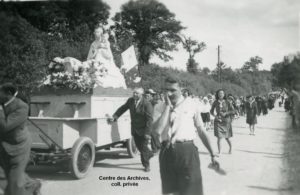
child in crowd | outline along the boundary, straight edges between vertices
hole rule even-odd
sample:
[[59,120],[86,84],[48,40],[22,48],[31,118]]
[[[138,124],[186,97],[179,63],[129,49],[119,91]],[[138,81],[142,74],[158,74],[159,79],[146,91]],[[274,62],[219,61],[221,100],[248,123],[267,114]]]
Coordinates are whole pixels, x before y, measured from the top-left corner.
[[203,100],[203,107],[201,112],[201,116],[204,124],[205,129],[208,131],[210,127],[210,112],[211,106],[209,102],[207,97],[204,97]]

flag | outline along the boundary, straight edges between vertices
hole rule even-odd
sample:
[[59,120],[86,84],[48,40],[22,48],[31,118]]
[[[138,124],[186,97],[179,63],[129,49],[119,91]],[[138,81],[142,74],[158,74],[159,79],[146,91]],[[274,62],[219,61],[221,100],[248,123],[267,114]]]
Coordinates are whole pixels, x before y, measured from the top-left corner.
[[136,58],[135,49],[134,51],[134,47],[133,45],[131,46],[121,54],[122,56],[123,61],[124,65],[120,68],[123,70],[126,72],[127,72],[138,64],[138,62]]

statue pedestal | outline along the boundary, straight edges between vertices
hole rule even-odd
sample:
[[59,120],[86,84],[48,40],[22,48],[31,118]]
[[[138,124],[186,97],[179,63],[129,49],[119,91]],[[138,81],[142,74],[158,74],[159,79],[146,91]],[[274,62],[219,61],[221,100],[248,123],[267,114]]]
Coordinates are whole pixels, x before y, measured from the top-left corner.
[[99,86],[93,89],[90,94],[85,94],[77,90],[65,89],[61,89],[43,88],[39,90],[34,92],[31,98],[31,116],[47,117],[72,118],[105,118],[109,115],[111,115],[115,112],[117,108],[125,103],[128,98],[132,95],[132,91],[130,89],[116,88],[104,88]]

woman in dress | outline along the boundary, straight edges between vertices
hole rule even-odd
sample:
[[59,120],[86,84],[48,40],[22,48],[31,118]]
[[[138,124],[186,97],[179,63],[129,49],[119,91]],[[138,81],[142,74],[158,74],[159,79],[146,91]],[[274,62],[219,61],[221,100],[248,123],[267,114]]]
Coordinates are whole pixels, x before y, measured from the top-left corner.
[[240,101],[241,99],[241,116],[244,116],[245,114],[245,104],[246,102],[245,97],[241,96]]
[[230,139],[233,135],[232,130],[232,119],[231,117],[234,113],[235,112],[232,105],[226,100],[226,95],[223,89],[219,89],[216,93],[215,97],[216,99],[212,105],[210,112],[214,117],[215,115],[214,126],[214,134],[217,138],[218,139],[217,143],[218,147],[218,152],[220,155],[221,151],[221,138],[225,138],[229,146],[229,154],[233,153],[232,152],[232,144]]
[[263,115],[267,115],[268,113],[268,106],[267,103],[268,105],[266,97],[264,95],[262,98],[262,111]]
[[250,135],[255,135],[254,130],[255,132],[255,124],[257,124],[257,116],[256,116],[258,112],[257,105],[257,104],[254,97],[252,96],[247,96],[246,111],[246,123],[249,124]]

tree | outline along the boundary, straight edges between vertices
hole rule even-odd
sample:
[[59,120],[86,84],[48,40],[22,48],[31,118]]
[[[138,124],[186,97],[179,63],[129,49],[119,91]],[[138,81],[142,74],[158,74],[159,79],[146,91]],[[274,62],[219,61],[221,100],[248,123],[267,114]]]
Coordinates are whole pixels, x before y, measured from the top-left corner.
[[200,44],[198,41],[194,40],[190,37],[186,38],[185,36],[182,36],[182,40],[183,47],[189,54],[189,56],[187,64],[187,71],[193,73],[197,73],[199,68],[199,64],[195,61],[194,57],[196,56],[194,55],[201,52],[206,48],[206,44],[204,42],[200,42]]
[[283,84],[281,80],[279,79],[281,78],[280,74],[282,74],[282,69],[283,71],[284,65],[286,63],[280,62],[278,63],[274,63],[271,68],[271,72],[273,76],[273,78],[272,83],[274,87],[283,87]]
[[220,83],[222,79],[222,73],[223,69],[224,69],[228,66],[223,62],[221,60],[221,62],[217,64],[217,68],[212,71],[212,77],[216,80],[214,81],[218,81]]
[[274,78],[273,80],[273,84],[277,85],[283,88],[293,89],[292,88],[298,83],[296,82],[300,82],[300,55],[298,52],[298,54],[287,56],[285,56],[282,62],[273,64],[271,70],[272,73]]
[[100,0],[71,0],[69,1],[60,1],[38,2],[17,2],[19,3],[12,2],[7,6],[10,11],[12,10],[28,21],[31,25],[42,31],[47,33],[52,36],[59,37],[63,39],[74,40],[82,39],[81,35],[74,34],[74,30],[79,26],[84,25],[88,25],[89,31],[84,33],[91,35],[96,25],[100,23],[106,24],[109,16],[109,6],[105,3]]
[[84,1],[80,0],[72,0],[68,1],[28,2],[6,2],[0,9],[6,13],[10,13],[16,16],[19,16],[24,19],[35,28],[41,32],[47,34],[43,40],[46,48],[48,50],[47,55],[48,60],[58,56],[71,56],[82,60],[86,60],[89,47],[93,39],[93,32],[96,25],[100,23],[106,24],[109,16],[109,6],[101,0],[88,0]]
[[45,76],[46,58],[46,51],[43,39],[45,35],[37,30],[31,25],[27,21],[20,17],[16,17],[2,12],[0,15],[0,19],[2,22],[0,24],[1,31],[0,32],[0,50],[2,55],[0,61],[0,83],[7,82],[12,82],[21,87],[21,91],[26,93],[27,99],[30,91],[35,87],[40,84],[42,80]]
[[263,62],[263,59],[261,57],[257,56],[253,57],[252,57],[248,60],[250,61],[246,61],[243,66],[242,69],[244,71],[249,71],[254,72],[258,71],[259,65],[260,64],[264,63]]
[[187,65],[187,71],[191,73],[195,74],[199,72],[199,65],[195,60],[194,58],[188,58],[188,61],[186,65]]
[[138,49],[139,53],[139,59],[140,65],[144,65],[149,63],[151,56],[156,55],[160,58],[167,61],[173,58],[166,52],[177,50],[176,47],[180,40],[179,36],[177,35],[183,28],[180,22],[175,19],[175,15],[168,10],[165,5],[155,0],[144,0],[134,1],[130,0],[129,2],[122,5],[120,12],[116,13],[113,19],[115,23],[115,33],[117,37],[131,37],[129,40],[135,43]]
[[[197,95],[201,95],[203,96],[209,93],[215,93],[216,90],[221,87],[225,89],[229,93],[237,95],[246,95],[247,91],[242,87],[236,84],[233,84],[227,81],[223,81],[221,85],[214,80],[209,76],[201,75],[199,78],[199,74],[195,74],[180,70],[173,69],[169,67],[170,68],[164,68],[154,64],[149,65],[151,66],[145,66],[141,67],[142,71],[143,81],[143,87],[147,89],[147,88],[151,88],[156,91],[160,91],[164,88],[163,84],[165,79],[168,75],[173,75],[180,79],[181,83],[184,88],[188,88],[193,94]],[[128,86],[133,88],[137,84],[132,82],[127,82]]]
[[222,69],[221,80],[222,81],[227,81],[231,83],[234,83],[238,85],[240,84],[239,75],[234,71],[233,71],[231,67],[226,67]]
[[202,70],[202,73],[205,75],[209,75],[211,72],[209,68],[208,67],[204,67]]
[[251,93],[254,95],[258,94],[258,86],[259,84],[257,79],[258,75],[259,64],[261,64],[263,63],[263,59],[261,57],[257,56],[249,58],[251,59],[248,60],[250,61],[246,61],[241,69],[243,73],[249,73],[251,76],[251,82],[250,80],[251,86]]
[[34,88],[40,84],[46,75],[47,66],[52,58],[59,56],[64,57],[69,56],[77,58],[81,60],[86,60],[88,50],[93,38],[92,36],[95,24],[101,22],[105,24],[109,15],[109,7],[100,0],[90,0],[86,1],[74,0],[69,1],[29,2],[1,2],[0,9],[0,51],[1,55],[0,62],[0,83],[5,82],[12,82],[22,87],[22,90],[25,90],[27,94]]

